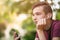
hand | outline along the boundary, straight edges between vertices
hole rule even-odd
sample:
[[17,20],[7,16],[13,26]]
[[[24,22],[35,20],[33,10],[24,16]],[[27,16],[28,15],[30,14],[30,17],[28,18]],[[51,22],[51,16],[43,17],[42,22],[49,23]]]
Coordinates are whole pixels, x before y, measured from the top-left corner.
[[37,29],[41,30],[45,30],[44,29],[46,25],[46,19],[44,18],[42,19],[38,19],[38,21],[36,25]]
[[18,34],[15,32],[14,33],[14,38],[16,38]]
[[14,40],[18,40],[19,38],[17,33],[15,31],[14,33]]

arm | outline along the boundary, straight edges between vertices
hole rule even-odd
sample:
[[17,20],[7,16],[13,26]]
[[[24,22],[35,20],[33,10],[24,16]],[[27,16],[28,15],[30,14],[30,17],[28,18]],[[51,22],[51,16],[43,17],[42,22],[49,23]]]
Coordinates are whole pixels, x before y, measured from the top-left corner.
[[36,25],[36,29],[38,34],[39,40],[46,40],[46,38],[43,31],[44,31],[44,27],[46,26],[46,20],[44,19],[39,19],[39,20]]
[[56,23],[53,30],[53,36],[52,40],[60,40],[60,22],[58,23]]
[[52,40],[60,40],[60,37],[53,37]]
[[20,36],[15,32],[14,33],[14,40],[20,40]]
[[46,38],[43,32],[43,30],[37,30],[38,35],[39,39],[40,40],[46,40]]

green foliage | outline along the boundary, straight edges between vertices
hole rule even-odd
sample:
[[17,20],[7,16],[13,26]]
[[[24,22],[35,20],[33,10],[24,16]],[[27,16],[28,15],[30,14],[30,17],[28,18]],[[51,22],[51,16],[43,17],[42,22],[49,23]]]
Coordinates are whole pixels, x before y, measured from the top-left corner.
[[35,38],[36,30],[35,32],[36,28],[35,30],[35,25],[33,21],[32,22],[32,17],[31,16],[29,17],[24,21],[23,20],[22,27],[23,29],[27,30],[27,34],[23,37],[23,40],[34,40]]
[[60,9],[58,9],[57,12],[56,19],[59,20],[60,20]]
[[[35,3],[34,0],[32,4],[31,1],[33,0],[22,0],[24,1],[14,2],[11,7],[11,11],[12,13],[16,10],[14,9],[18,9],[18,11],[16,12],[23,13],[24,12],[25,13],[29,12],[27,11],[29,10],[33,7],[31,6]],[[36,0],[37,3],[39,0]]]
[[4,36],[4,31],[6,28],[6,27],[5,23],[0,23],[0,38]]
[[35,36],[36,32],[31,31],[33,32],[28,32],[23,38],[23,40],[34,40],[35,38]]
[[0,38],[5,36],[4,35],[4,34],[1,30],[0,32]]
[[23,29],[27,30],[27,34],[23,37],[23,40],[34,40],[35,38],[36,30],[35,32],[36,28],[35,30],[35,25],[33,21],[32,22],[32,17],[31,16],[29,17],[24,21],[23,20],[22,27]]
[[19,33],[18,30],[14,29],[11,29],[10,34],[11,35],[15,34],[13,33],[16,32],[18,34]]
[[23,20],[22,27],[22,28],[27,30],[30,31],[35,31],[35,25],[33,21],[32,22],[32,17],[28,17],[24,22]]
[[5,23],[0,23],[0,31],[4,31],[6,28],[6,27]]

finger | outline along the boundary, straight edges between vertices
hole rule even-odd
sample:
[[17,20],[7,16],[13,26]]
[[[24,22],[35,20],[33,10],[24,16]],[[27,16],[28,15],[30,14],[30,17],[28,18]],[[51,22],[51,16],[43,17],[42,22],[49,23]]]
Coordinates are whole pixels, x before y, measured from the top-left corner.
[[43,24],[42,19],[39,19],[38,24],[41,25]]
[[46,24],[46,19],[44,17],[44,24]]
[[41,19],[41,25],[43,25],[43,19]]
[[44,19],[40,19],[39,23],[40,25],[44,25]]
[[44,25],[44,19],[42,19],[42,25]]

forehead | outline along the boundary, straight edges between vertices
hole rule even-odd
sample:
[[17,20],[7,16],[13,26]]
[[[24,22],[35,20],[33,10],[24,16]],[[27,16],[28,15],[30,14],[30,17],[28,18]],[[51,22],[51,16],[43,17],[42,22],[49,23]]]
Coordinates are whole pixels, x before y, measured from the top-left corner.
[[43,6],[37,6],[39,7],[35,7],[33,10],[33,13],[39,12],[43,12]]

